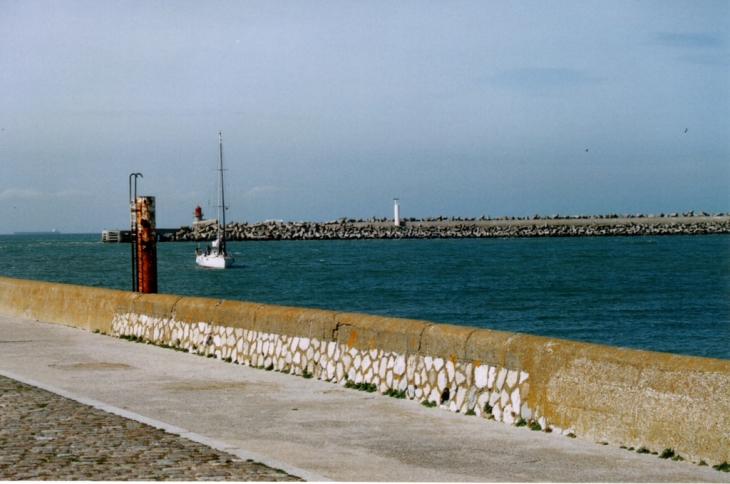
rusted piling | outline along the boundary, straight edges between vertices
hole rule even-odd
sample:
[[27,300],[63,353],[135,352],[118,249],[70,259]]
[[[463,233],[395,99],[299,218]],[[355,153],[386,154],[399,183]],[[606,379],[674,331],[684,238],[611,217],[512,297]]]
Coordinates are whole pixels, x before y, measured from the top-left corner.
[[158,293],[157,276],[157,271],[155,217],[155,199],[151,196],[140,196],[136,198],[136,224],[137,240],[136,238],[138,262],[137,268],[138,282],[138,291],[142,293]]

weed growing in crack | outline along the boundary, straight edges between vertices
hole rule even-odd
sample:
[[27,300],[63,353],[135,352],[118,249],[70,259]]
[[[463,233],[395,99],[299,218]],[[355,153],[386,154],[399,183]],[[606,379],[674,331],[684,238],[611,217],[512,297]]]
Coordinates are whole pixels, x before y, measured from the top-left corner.
[[667,459],[671,458],[675,456],[675,452],[671,448],[667,448],[662,451],[658,458]]
[[377,389],[375,384],[360,382],[362,383],[355,383],[349,379],[345,384],[345,388],[349,388],[354,389],[359,391],[363,391],[371,393],[376,391]]
[[527,425],[527,421],[524,418],[520,417],[515,422],[515,426],[518,427],[522,427]]
[[404,399],[406,395],[405,394],[405,390],[397,390],[389,388],[384,393],[384,395],[399,399]]
[[652,452],[647,448],[643,446],[636,451],[636,452],[640,454],[648,454]]
[[429,408],[432,408],[437,406],[437,404],[438,403],[427,400],[425,400],[420,404],[422,405]]
[[534,431],[538,431],[542,430],[542,426],[537,422],[531,422],[529,426],[530,430]]
[[726,461],[721,464],[715,465],[713,467],[712,465],[713,469],[724,472],[730,472],[730,464]]

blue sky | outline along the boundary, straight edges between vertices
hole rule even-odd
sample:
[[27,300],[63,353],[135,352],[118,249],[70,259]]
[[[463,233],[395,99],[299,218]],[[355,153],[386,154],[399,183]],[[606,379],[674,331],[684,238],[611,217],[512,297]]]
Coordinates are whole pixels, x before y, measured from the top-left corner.
[[196,203],[213,216],[218,130],[223,132],[230,220],[329,220],[341,217],[392,216],[392,197],[400,197],[402,217],[608,213],[654,213],[692,210],[729,211],[730,170],[730,6],[727,2],[519,1],[420,2],[140,1],[0,1],[0,229],[0,233],[57,228],[64,232],[91,232],[128,226],[128,174],[141,171],[138,194],[156,196],[160,228],[190,224]]

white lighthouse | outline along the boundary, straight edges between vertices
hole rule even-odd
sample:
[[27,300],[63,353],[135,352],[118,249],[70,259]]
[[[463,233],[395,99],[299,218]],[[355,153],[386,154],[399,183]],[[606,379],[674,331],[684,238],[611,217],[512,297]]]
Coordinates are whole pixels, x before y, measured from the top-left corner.
[[398,198],[393,198],[394,202],[394,224],[396,227],[400,227],[400,220]]

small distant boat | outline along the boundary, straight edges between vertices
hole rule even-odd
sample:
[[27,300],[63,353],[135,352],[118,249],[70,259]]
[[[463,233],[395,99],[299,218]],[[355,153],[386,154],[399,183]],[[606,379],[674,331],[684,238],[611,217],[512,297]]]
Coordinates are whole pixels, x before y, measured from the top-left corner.
[[59,235],[61,232],[55,229],[53,229],[50,231],[26,232],[14,232],[15,235]]
[[219,173],[218,182],[218,216],[217,235],[216,240],[212,241],[213,250],[207,249],[202,252],[200,248],[196,249],[196,264],[202,267],[209,268],[223,269],[232,267],[234,260],[232,256],[228,255],[226,249],[225,226],[225,214],[226,208],[224,198],[223,169],[222,142],[222,136],[219,131],[219,165],[218,169]]

